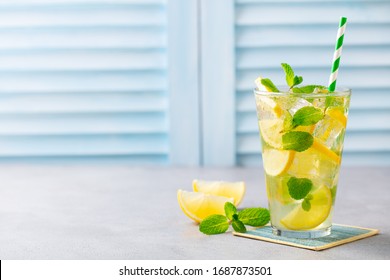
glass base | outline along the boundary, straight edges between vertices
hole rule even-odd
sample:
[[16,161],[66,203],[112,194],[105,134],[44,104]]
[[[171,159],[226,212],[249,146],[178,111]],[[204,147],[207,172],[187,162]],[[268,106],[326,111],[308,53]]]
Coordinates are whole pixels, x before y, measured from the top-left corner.
[[316,238],[323,237],[331,234],[331,227],[316,230],[300,231],[296,231],[284,230],[278,229],[273,226],[272,227],[272,231],[274,235],[290,238],[291,238],[311,239]]

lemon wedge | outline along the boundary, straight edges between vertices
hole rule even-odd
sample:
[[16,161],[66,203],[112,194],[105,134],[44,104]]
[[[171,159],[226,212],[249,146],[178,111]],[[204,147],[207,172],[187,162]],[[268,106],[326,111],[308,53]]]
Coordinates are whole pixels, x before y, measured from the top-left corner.
[[246,189],[245,182],[233,182],[215,181],[211,181],[193,180],[193,188],[194,192],[199,192],[212,195],[221,196],[234,199],[234,205],[237,206],[240,204],[244,196]]
[[181,190],[178,190],[177,195],[178,202],[180,207],[185,214],[191,219],[198,223],[210,215],[215,214],[220,214],[224,215],[224,206],[227,201],[233,203],[233,198],[229,198],[221,196],[216,196],[198,192],[189,192]]
[[280,222],[287,228],[291,230],[305,230],[312,229],[318,226],[326,220],[329,215],[332,205],[332,197],[331,192],[328,187],[323,186],[312,192],[313,198],[310,200],[311,206],[310,210],[308,211],[303,210],[302,206],[299,204],[288,214]]
[[264,169],[267,174],[271,176],[277,176],[282,174],[286,172],[290,167],[294,159],[294,155],[295,153],[294,151],[286,150],[280,150],[269,148],[265,148],[262,154],[263,160]]

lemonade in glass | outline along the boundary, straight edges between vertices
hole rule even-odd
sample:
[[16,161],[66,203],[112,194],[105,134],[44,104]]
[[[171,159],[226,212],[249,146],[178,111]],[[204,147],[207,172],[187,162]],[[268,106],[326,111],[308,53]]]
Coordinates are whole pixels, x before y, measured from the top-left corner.
[[330,234],[331,230],[332,217],[336,194],[349,106],[351,93],[350,89],[341,89],[331,93],[322,87],[317,88],[313,86],[313,92],[309,93],[298,90],[294,91],[287,87],[278,89],[279,93],[261,85],[254,90],[262,150],[262,154],[271,221],[274,234],[288,237],[301,238],[316,238]]

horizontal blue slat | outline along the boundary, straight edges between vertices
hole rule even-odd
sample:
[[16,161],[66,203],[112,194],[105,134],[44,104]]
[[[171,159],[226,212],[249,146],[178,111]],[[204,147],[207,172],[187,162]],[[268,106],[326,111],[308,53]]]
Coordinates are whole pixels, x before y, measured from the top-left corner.
[[30,156],[70,156],[107,155],[111,156],[118,155],[161,155],[168,154],[169,150],[168,145],[168,139],[166,135],[114,135],[80,135],[38,136],[0,136],[0,157],[21,156],[21,157]]
[[95,27],[72,27],[60,28],[56,27],[50,28],[20,29],[0,29],[0,51],[5,50],[26,49],[57,48],[61,49],[68,48],[76,49],[85,48],[99,48],[97,49],[108,48],[161,48],[166,46],[165,30],[162,28],[130,28],[126,26],[122,27],[110,27],[99,26]]
[[289,23],[287,24],[302,23],[308,24],[317,23],[329,23],[337,25],[337,21],[340,15],[345,15],[357,22],[362,22],[366,23],[373,22],[389,22],[390,3],[382,1],[370,1],[349,3],[344,1],[340,2],[317,1],[305,2],[287,1],[282,4],[275,2],[257,3],[241,5],[236,5],[236,23],[240,25],[272,24]]
[[158,91],[156,90],[165,91],[167,84],[166,73],[161,71],[136,72],[120,71],[111,72],[109,71],[68,72],[59,73],[47,72],[36,73],[32,72],[20,73],[16,72],[0,73],[0,89],[4,92],[36,92],[36,93],[48,91],[58,92],[69,91],[105,91],[109,90],[114,91],[138,91],[147,90]]
[[79,113],[67,114],[60,114],[24,114],[6,115],[0,117],[0,135],[4,136],[9,135],[72,135],[95,134],[128,133],[138,134],[159,133],[166,133],[169,127],[166,113],[91,113],[83,114]]
[[28,156],[6,157],[0,157],[0,164],[17,163],[30,163],[37,164],[35,163],[46,164],[54,164],[75,163],[73,162],[91,164],[95,165],[100,163],[105,165],[110,164],[115,164],[122,163],[136,165],[149,165],[153,166],[158,165],[167,165],[169,161],[169,156],[164,154],[146,155],[136,155],[122,154],[120,155],[94,155],[72,156],[73,155],[65,156],[66,155],[58,156]]
[[[325,46],[330,48],[334,47],[335,38],[337,30],[337,24],[329,26],[318,26],[311,23],[306,26],[291,26],[289,23],[284,26],[274,26],[256,27],[254,26],[238,28],[236,31],[236,47],[251,47],[296,46],[302,47]],[[384,35],[390,33],[390,23],[384,24],[368,25],[364,24],[355,26],[353,25],[347,27],[348,33],[345,34],[345,47],[351,46],[372,45],[390,44],[390,37]],[[338,23],[338,18],[334,22]]]
[[54,71],[73,70],[77,71],[84,70],[109,70],[113,69],[120,70],[162,70],[166,69],[166,52],[163,50],[98,50],[55,50],[35,51],[37,52],[29,51],[25,52],[21,51],[7,52],[0,52],[0,72],[15,71]]
[[84,94],[80,93],[70,93],[48,94],[43,93],[33,94],[0,94],[0,117],[9,114],[46,114],[50,113],[54,114],[69,113],[99,113],[144,112],[164,112],[167,108],[167,95],[163,92],[144,92],[133,93],[121,92],[101,93],[97,92]]
[[69,5],[65,6],[49,6],[36,9],[30,7],[11,9],[0,9],[0,29],[20,27],[29,27],[27,28],[50,26],[48,27],[65,26],[94,26],[98,25],[113,26],[121,26],[125,25],[132,26],[156,26],[165,25],[165,11],[162,7],[157,5],[153,6],[144,6],[138,7],[122,5],[106,5],[82,6]]
[[[288,45],[278,48],[272,48],[266,49],[262,48],[238,49],[236,55],[236,61],[237,69],[241,70],[257,68],[260,66],[269,68],[278,67],[282,61],[288,62],[294,68],[299,67],[303,68],[306,67],[330,67],[330,62],[333,56],[333,47],[308,47],[304,46],[297,48],[292,48]],[[383,46],[383,45],[367,47],[357,46],[353,46],[347,44],[343,49],[342,64],[343,67],[360,67],[385,66],[390,65],[390,59],[389,46]]]
[[37,9],[57,7],[68,7],[69,5],[81,7],[92,7],[97,5],[102,6],[102,5],[111,6],[115,5],[123,7],[124,6],[131,6],[135,7],[138,6],[163,5],[167,3],[167,0],[58,0],[54,1],[50,0],[9,0],[0,2],[0,9],[13,9],[18,8],[23,9],[27,8],[32,9]]

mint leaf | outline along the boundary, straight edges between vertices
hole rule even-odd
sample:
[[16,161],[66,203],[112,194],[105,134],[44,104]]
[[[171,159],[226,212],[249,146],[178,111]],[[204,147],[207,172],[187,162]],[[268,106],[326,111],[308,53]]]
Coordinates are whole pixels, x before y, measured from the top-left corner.
[[317,85],[308,85],[306,86],[293,88],[292,91],[295,93],[313,93],[316,88],[321,89],[326,89],[326,87],[325,86]]
[[268,90],[266,91],[273,92],[280,92],[276,86],[275,86],[271,80],[267,78],[263,78],[262,80],[261,78],[261,84]]
[[234,219],[232,222],[232,226],[235,231],[237,232],[244,233],[246,232],[246,228],[244,224],[238,219]]
[[283,149],[288,150],[294,150],[300,152],[304,151],[310,147],[312,146],[314,140],[312,135],[311,134],[307,132],[297,131],[292,131],[285,133],[282,137]]
[[321,109],[311,106],[306,106],[301,108],[295,113],[293,117],[292,122],[293,127],[302,126],[307,126],[315,124],[322,119],[323,119],[324,115]]
[[303,81],[303,80],[302,76],[295,76],[293,82],[294,80],[293,85],[291,88],[302,83]]
[[309,200],[305,198],[301,205],[303,210],[308,212],[309,210],[310,212],[311,206],[310,200]]
[[209,216],[202,221],[199,226],[199,230],[203,233],[209,235],[218,234],[223,233],[227,231],[229,227],[229,223],[227,218],[225,216],[221,215],[214,214],[214,215]]
[[281,132],[286,132],[294,128],[293,123],[293,118],[289,112],[287,110],[285,113],[285,117],[283,121],[283,131]]
[[230,220],[233,220],[233,215],[237,213],[237,210],[235,206],[230,202],[226,202],[224,206],[225,213],[226,217]]
[[312,181],[306,178],[301,178],[291,177],[287,183],[289,193],[292,198],[296,200],[300,200],[306,197],[312,188],[313,184]]
[[269,209],[261,208],[248,208],[243,210],[238,213],[238,218],[243,224],[253,226],[262,226],[268,223],[270,219],[270,214],[268,210]]
[[289,87],[293,87],[294,85],[294,76],[295,76],[294,72],[292,68],[289,64],[285,63],[281,63],[281,65],[286,75],[286,80],[287,84]]

